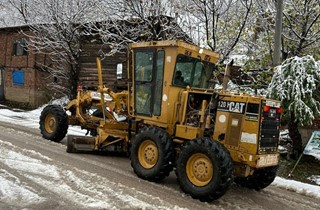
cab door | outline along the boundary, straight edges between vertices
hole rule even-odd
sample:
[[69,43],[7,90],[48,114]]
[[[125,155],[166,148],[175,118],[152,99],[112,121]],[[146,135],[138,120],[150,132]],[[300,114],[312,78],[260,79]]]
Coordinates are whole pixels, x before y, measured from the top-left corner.
[[134,104],[135,114],[149,116],[157,116],[161,115],[162,90],[163,80],[164,58],[164,51],[162,50],[159,51],[155,48],[149,48],[147,49],[135,49],[134,54]]

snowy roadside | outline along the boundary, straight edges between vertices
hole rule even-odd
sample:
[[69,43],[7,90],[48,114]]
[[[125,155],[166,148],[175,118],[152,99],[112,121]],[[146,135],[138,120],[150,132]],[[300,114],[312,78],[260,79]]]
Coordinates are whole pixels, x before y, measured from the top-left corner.
[[[41,112],[44,107],[41,107],[35,110],[30,111],[14,110],[8,110],[5,106],[0,104],[0,121],[4,122],[8,122],[22,126],[32,128],[39,128],[39,117]],[[278,176],[272,184],[272,185],[293,191],[302,194],[315,197],[320,199],[320,186],[313,185],[299,182],[292,180],[286,179]],[[68,134],[83,135],[87,132],[77,127],[70,126],[68,130]],[[0,175],[0,180],[1,186],[14,186],[10,181],[6,182],[7,179],[1,178],[1,172]],[[312,179],[315,183],[320,184],[320,175],[314,175],[309,179]],[[0,195],[2,194],[3,188],[0,188]],[[36,201],[40,198],[34,197]],[[21,188],[21,192],[24,192]]]
[[[8,122],[10,123],[19,125],[30,128],[39,128],[39,119],[41,112],[45,106],[40,107],[37,109],[30,111],[24,111],[19,109],[15,109],[11,110],[6,108],[9,108],[4,105],[0,104],[0,121],[4,122]],[[87,132],[85,130],[81,130],[80,127],[74,126],[70,126],[68,130],[68,134],[79,135],[83,135]]]

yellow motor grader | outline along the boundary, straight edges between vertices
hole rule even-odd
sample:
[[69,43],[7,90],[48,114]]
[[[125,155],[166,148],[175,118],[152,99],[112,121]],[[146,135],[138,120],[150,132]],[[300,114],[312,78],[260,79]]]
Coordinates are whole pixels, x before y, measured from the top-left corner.
[[258,190],[267,187],[274,179],[276,175],[279,156],[277,148],[278,144],[281,109],[279,101],[270,100],[260,96],[254,96],[214,89],[213,73],[217,70],[216,64],[219,57],[217,53],[180,41],[153,41],[155,42],[134,43],[129,45],[128,58],[128,90],[116,93],[103,85],[101,63],[97,58],[97,64],[99,83],[97,91],[84,90],[79,86],[77,98],[73,100],[65,107],[54,105],[49,105],[44,108],[40,117],[40,128],[42,136],[46,139],[58,142],[65,137],[69,125],[79,125],[83,129],[87,129],[91,136],[76,136],[68,135],[67,140],[67,152],[100,151],[116,151],[129,153],[133,170],[140,178],[151,181],[159,181],[165,178],[174,169],[182,190],[193,197],[202,201],[212,201],[224,195],[233,181],[245,187]]

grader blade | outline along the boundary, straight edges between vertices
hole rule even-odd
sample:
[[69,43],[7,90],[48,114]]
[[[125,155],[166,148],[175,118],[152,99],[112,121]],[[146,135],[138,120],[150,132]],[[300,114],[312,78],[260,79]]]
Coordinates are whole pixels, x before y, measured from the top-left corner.
[[95,147],[95,139],[94,137],[82,136],[68,135],[67,140],[67,152],[70,153],[85,153],[96,152]]

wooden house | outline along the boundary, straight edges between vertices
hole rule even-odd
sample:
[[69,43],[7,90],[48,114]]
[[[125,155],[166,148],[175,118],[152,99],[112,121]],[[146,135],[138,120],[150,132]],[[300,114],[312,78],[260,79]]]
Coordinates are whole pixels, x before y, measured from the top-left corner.
[[[55,81],[55,78],[50,77],[50,74],[40,67],[50,61],[44,55],[33,53],[32,49],[27,49],[26,46],[27,39],[23,34],[28,32],[28,26],[20,26],[18,27],[0,28],[0,100],[19,104],[29,108],[34,108],[45,103],[57,94],[54,89],[48,87],[47,84],[57,82],[64,83],[60,81]],[[100,43],[84,42],[82,45],[82,52],[80,58],[80,73],[79,82],[81,82],[83,86],[92,88],[98,86],[98,80],[96,64],[96,57],[98,57],[102,44]],[[123,87],[126,76],[126,53],[121,53],[107,58],[102,61],[103,73],[103,80],[106,85],[115,88]],[[117,65],[121,63],[123,66],[123,73],[124,79],[118,81],[116,73]]]
[[[28,26],[12,27],[0,28],[0,100],[4,100],[22,104],[30,108],[34,108],[47,102],[53,97],[58,97],[59,93],[53,88],[47,85],[56,83],[62,85],[72,81],[60,81],[53,77],[51,77],[49,72],[41,66],[48,65],[50,59],[42,54],[35,54],[32,49],[27,49],[26,44],[28,41],[24,34],[32,33]],[[80,72],[79,77],[79,81],[84,87],[93,88],[98,86],[98,80],[96,62],[96,58],[100,55],[100,51],[109,52],[108,46],[103,45],[99,37],[92,37],[86,36],[81,43],[81,52],[79,62]],[[127,82],[127,74],[126,70],[127,62],[127,55],[125,51],[122,53],[117,53],[113,56],[109,56],[102,60],[103,81],[105,85],[115,89],[124,89]],[[117,79],[117,65],[122,63],[123,69],[122,79]],[[137,37],[136,41],[143,41],[152,39],[152,37],[142,37]],[[181,35],[180,39],[190,40],[180,28]],[[168,17],[161,17],[169,24],[176,24]],[[129,27],[135,27],[141,22],[135,22]],[[126,21],[117,21],[118,24],[127,24]],[[166,37],[163,33],[159,39],[165,39]],[[158,27],[164,27],[162,24]],[[165,33],[173,33],[169,31]]]

